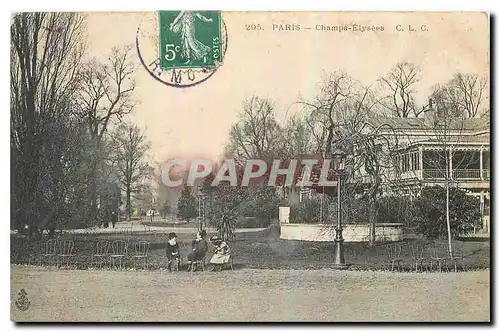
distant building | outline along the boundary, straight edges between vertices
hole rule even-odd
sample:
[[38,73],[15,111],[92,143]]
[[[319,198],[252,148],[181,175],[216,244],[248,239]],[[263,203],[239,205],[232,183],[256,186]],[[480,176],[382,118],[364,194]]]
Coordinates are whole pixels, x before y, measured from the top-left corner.
[[[391,144],[379,144],[382,148],[381,153],[389,157],[390,164],[382,175],[383,180],[382,187],[383,193],[397,192],[398,195],[418,196],[422,188],[432,186],[444,186],[448,180],[451,187],[459,188],[468,194],[477,197],[483,219],[483,229],[489,232],[490,188],[490,128],[489,117],[477,118],[457,118],[451,119],[445,124],[437,122],[431,113],[425,117],[416,118],[372,117],[369,122],[372,128],[379,128],[377,136]],[[280,196],[286,198],[293,203],[297,203],[305,197],[311,197],[311,193],[296,185],[295,187],[279,188]],[[370,179],[363,168],[350,181],[369,184]],[[384,147],[389,146],[393,147],[390,152]],[[322,189],[315,187],[318,191]]]
[[373,118],[370,123],[386,128],[380,131],[383,136],[397,141],[398,151],[390,151],[394,155],[397,172],[388,175],[388,184],[410,195],[418,194],[422,187],[433,186],[444,186],[447,180],[454,187],[465,191],[470,195],[478,197],[485,229],[489,231],[490,183],[490,127],[489,118],[456,118],[451,120],[446,124],[435,122],[433,118],[428,116],[423,118]]

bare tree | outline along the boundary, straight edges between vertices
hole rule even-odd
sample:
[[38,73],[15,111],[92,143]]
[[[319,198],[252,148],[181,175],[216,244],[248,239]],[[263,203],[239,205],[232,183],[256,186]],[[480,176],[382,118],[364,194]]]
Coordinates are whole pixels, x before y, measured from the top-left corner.
[[435,87],[433,93],[436,104],[441,110],[446,109],[452,111],[454,116],[459,117],[464,116],[470,118],[479,116],[486,112],[487,108],[485,104],[486,97],[487,79],[485,76],[480,76],[477,74],[458,73],[453,76],[454,77],[443,85]]
[[[283,127],[276,121],[273,102],[268,99],[253,96],[244,101],[242,113],[240,111],[238,122],[232,126],[229,139],[225,149],[225,157],[235,159],[240,182],[245,160],[259,158],[271,162],[273,158],[280,157],[283,161],[287,158],[291,157],[295,143],[291,141],[296,137],[296,128],[292,128],[293,124],[289,121],[285,134]],[[274,189],[266,186],[242,187],[232,187],[223,182],[215,188],[205,188],[209,195],[209,217],[215,222],[220,235],[231,240],[234,236],[233,232],[236,219],[241,212],[241,207],[258,197],[266,197],[270,198],[266,203],[270,202]],[[257,206],[258,202],[254,202]]]
[[42,223],[50,223],[56,210],[60,210],[61,199],[64,181],[73,176],[70,172],[73,158],[77,143],[71,136],[78,128],[78,122],[74,117],[75,105],[73,101],[78,82],[78,76],[85,47],[82,33],[84,29],[85,17],[76,13],[19,13],[13,15],[11,23],[11,66],[10,70],[11,132],[12,215],[18,226],[26,225],[37,229],[42,218]]
[[391,116],[400,117],[406,117],[413,116],[417,117],[428,109],[428,105],[418,106],[415,101],[416,87],[422,78],[422,71],[418,65],[406,62],[400,62],[384,77],[381,80],[383,84],[389,91],[388,95],[382,100],[382,104],[389,110]]
[[370,233],[369,244],[375,244],[375,225],[377,218],[377,198],[382,192],[382,184],[390,180],[389,174],[395,169],[391,154],[398,144],[397,139],[387,137],[385,133],[391,130],[390,124],[374,124],[372,120],[382,113],[380,99],[372,86],[364,86],[341,71],[326,76],[320,84],[320,90],[317,96],[311,101],[300,101],[309,111],[308,121],[309,129],[321,154],[326,159],[330,159],[333,146],[341,148],[348,154],[347,166],[347,184],[346,189],[355,192],[359,192],[367,197],[370,203]]
[[121,188],[126,194],[126,214],[129,221],[131,218],[131,198],[132,194],[139,193],[144,190],[144,185],[147,180],[151,179],[152,175],[150,171],[150,167],[146,161],[146,153],[149,148],[149,144],[146,140],[145,136],[137,125],[122,123],[113,134],[113,139],[115,148],[114,157],[118,174],[118,178]]
[[281,135],[278,149],[284,152],[280,153],[290,158],[309,153],[312,146],[312,142],[306,121],[303,117],[296,114],[287,118],[286,122],[281,129]]
[[253,96],[243,102],[243,109],[239,116],[239,122],[232,127],[230,133],[230,139],[226,149],[226,155],[231,156],[237,159],[265,158],[271,156],[276,149],[276,144],[280,135],[279,126],[275,119],[274,108],[273,102],[268,99]]
[[132,111],[136,103],[133,97],[135,86],[134,74],[135,66],[131,60],[132,52],[132,47],[128,46],[121,49],[113,48],[107,63],[101,63],[94,59],[85,64],[80,77],[80,84],[78,92],[78,102],[80,106],[79,112],[82,119],[86,122],[95,152],[90,168],[89,188],[90,216],[91,220],[95,220],[97,209],[96,179],[100,161],[103,157],[102,148],[102,142],[110,124],[114,120],[120,120]]
[[343,71],[337,71],[332,74],[325,74],[319,86],[319,93],[311,101],[303,100],[298,101],[305,107],[305,109],[310,115],[306,118],[306,122],[315,143],[317,152],[324,156],[330,155],[336,129],[340,126],[338,117],[347,104],[358,91],[359,84]]
[[[356,192],[361,192],[362,196],[366,197],[369,203],[369,245],[375,245],[375,228],[378,217],[378,206],[377,201],[387,185],[397,180],[398,171],[393,158],[393,151],[397,151],[399,142],[390,124],[374,122],[372,117],[367,116],[373,112],[367,112],[370,108],[365,105],[352,112],[344,121],[334,144],[341,147],[348,154],[346,180],[348,184],[346,189],[351,191],[345,196],[353,198]],[[358,118],[353,126],[353,117]]]

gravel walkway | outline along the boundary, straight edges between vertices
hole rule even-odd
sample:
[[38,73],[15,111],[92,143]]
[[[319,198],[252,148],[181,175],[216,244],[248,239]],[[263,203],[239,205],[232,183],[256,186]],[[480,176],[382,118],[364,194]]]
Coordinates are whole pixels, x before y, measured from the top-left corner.
[[[140,322],[163,321],[396,321],[489,321],[490,297],[490,271],[478,271],[462,273],[422,274],[323,270],[256,270],[248,269],[216,273],[212,272],[179,273],[130,271],[50,271],[46,269],[11,266],[11,318],[16,321],[115,321]],[[21,288],[25,288],[32,306],[24,313],[13,305]]]

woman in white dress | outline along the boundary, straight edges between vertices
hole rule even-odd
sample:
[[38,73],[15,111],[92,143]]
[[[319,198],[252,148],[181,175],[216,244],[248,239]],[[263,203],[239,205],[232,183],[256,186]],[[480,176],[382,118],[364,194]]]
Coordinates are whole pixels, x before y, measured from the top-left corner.
[[203,60],[210,51],[210,47],[203,44],[203,43],[196,39],[195,30],[195,20],[197,18],[203,22],[208,23],[213,22],[212,18],[207,18],[198,12],[188,11],[181,11],[171,24],[169,29],[173,32],[181,35],[181,57],[185,59],[187,64],[192,60]]

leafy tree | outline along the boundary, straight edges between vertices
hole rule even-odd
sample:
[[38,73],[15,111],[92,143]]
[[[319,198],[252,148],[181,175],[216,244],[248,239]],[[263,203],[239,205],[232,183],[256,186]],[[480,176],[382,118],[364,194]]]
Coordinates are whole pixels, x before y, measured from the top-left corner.
[[85,184],[81,173],[83,169],[77,160],[82,156],[85,143],[78,134],[81,130],[79,118],[75,114],[76,103],[74,102],[81,64],[85,47],[83,43],[84,16],[76,13],[19,13],[12,16],[11,27],[10,75],[11,147],[11,217],[13,227],[22,228],[26,225],[33,230],[52,227],[54,222],[67,221],[77,203],[78,190]]
[[167,200],[166,200],[160,209],[160,211],[159,211],[163,217],[164,218],[171,213],[171,206],[169,201]]
[[149,148],[149,142],[147,142],[145,136],[137,125],[123,123],[117,127],[113,134],[114,152],[114,159],[118,173],[118,177],[121,188],[126,193],[126,211],[127,219],[131,220],[131,198],[132,194],[139,193],[144,190],[147,185],[147,180],[151,178],[151,168],[146,161],[146,153]]
[[[429,239],[444,238],[448,236],[446,209],[447,200],[446,189],[441,187],[423,188],[420,196],[415,202],[416,212],[414,216],[414,221],[417,226],[418,232],[424,235]],[[481,224],[480,220],[481,216],[477,199],[468,195],[464,191],[454,188],[450,188],[450,197],[449,202],[450,206],[449,213],[449,220],[452,239],[460,235],[471,231],[477,226]]]
[[253,186],[248,188],[249,194],[248,200],[243,203],[239,209],[239,215],[246,217],[257,217],[262,219],[266,219],[269,221],[273,218],[277,218],[279,209],[279,198],[276,194],[276,188],[272,187],[262,186]]
[[234,241],[235,237],[234,233],[236,220],[240,215],[240,210],[244,203],[250,200],[249,187],[233,186],[235,187],[230,186],[229,183],[221,182],[218,186],[213,189],[210,194],[210,201],[209,218],[214,221],[219,235],[225,240],[230,241]]
[[178,201],[177,212],[177,217],[182,220],[186,220],[189,221],[197,216],[196,203],[196,199],[191,193],[190,187],[185,186],[181,192],[181,195]]

